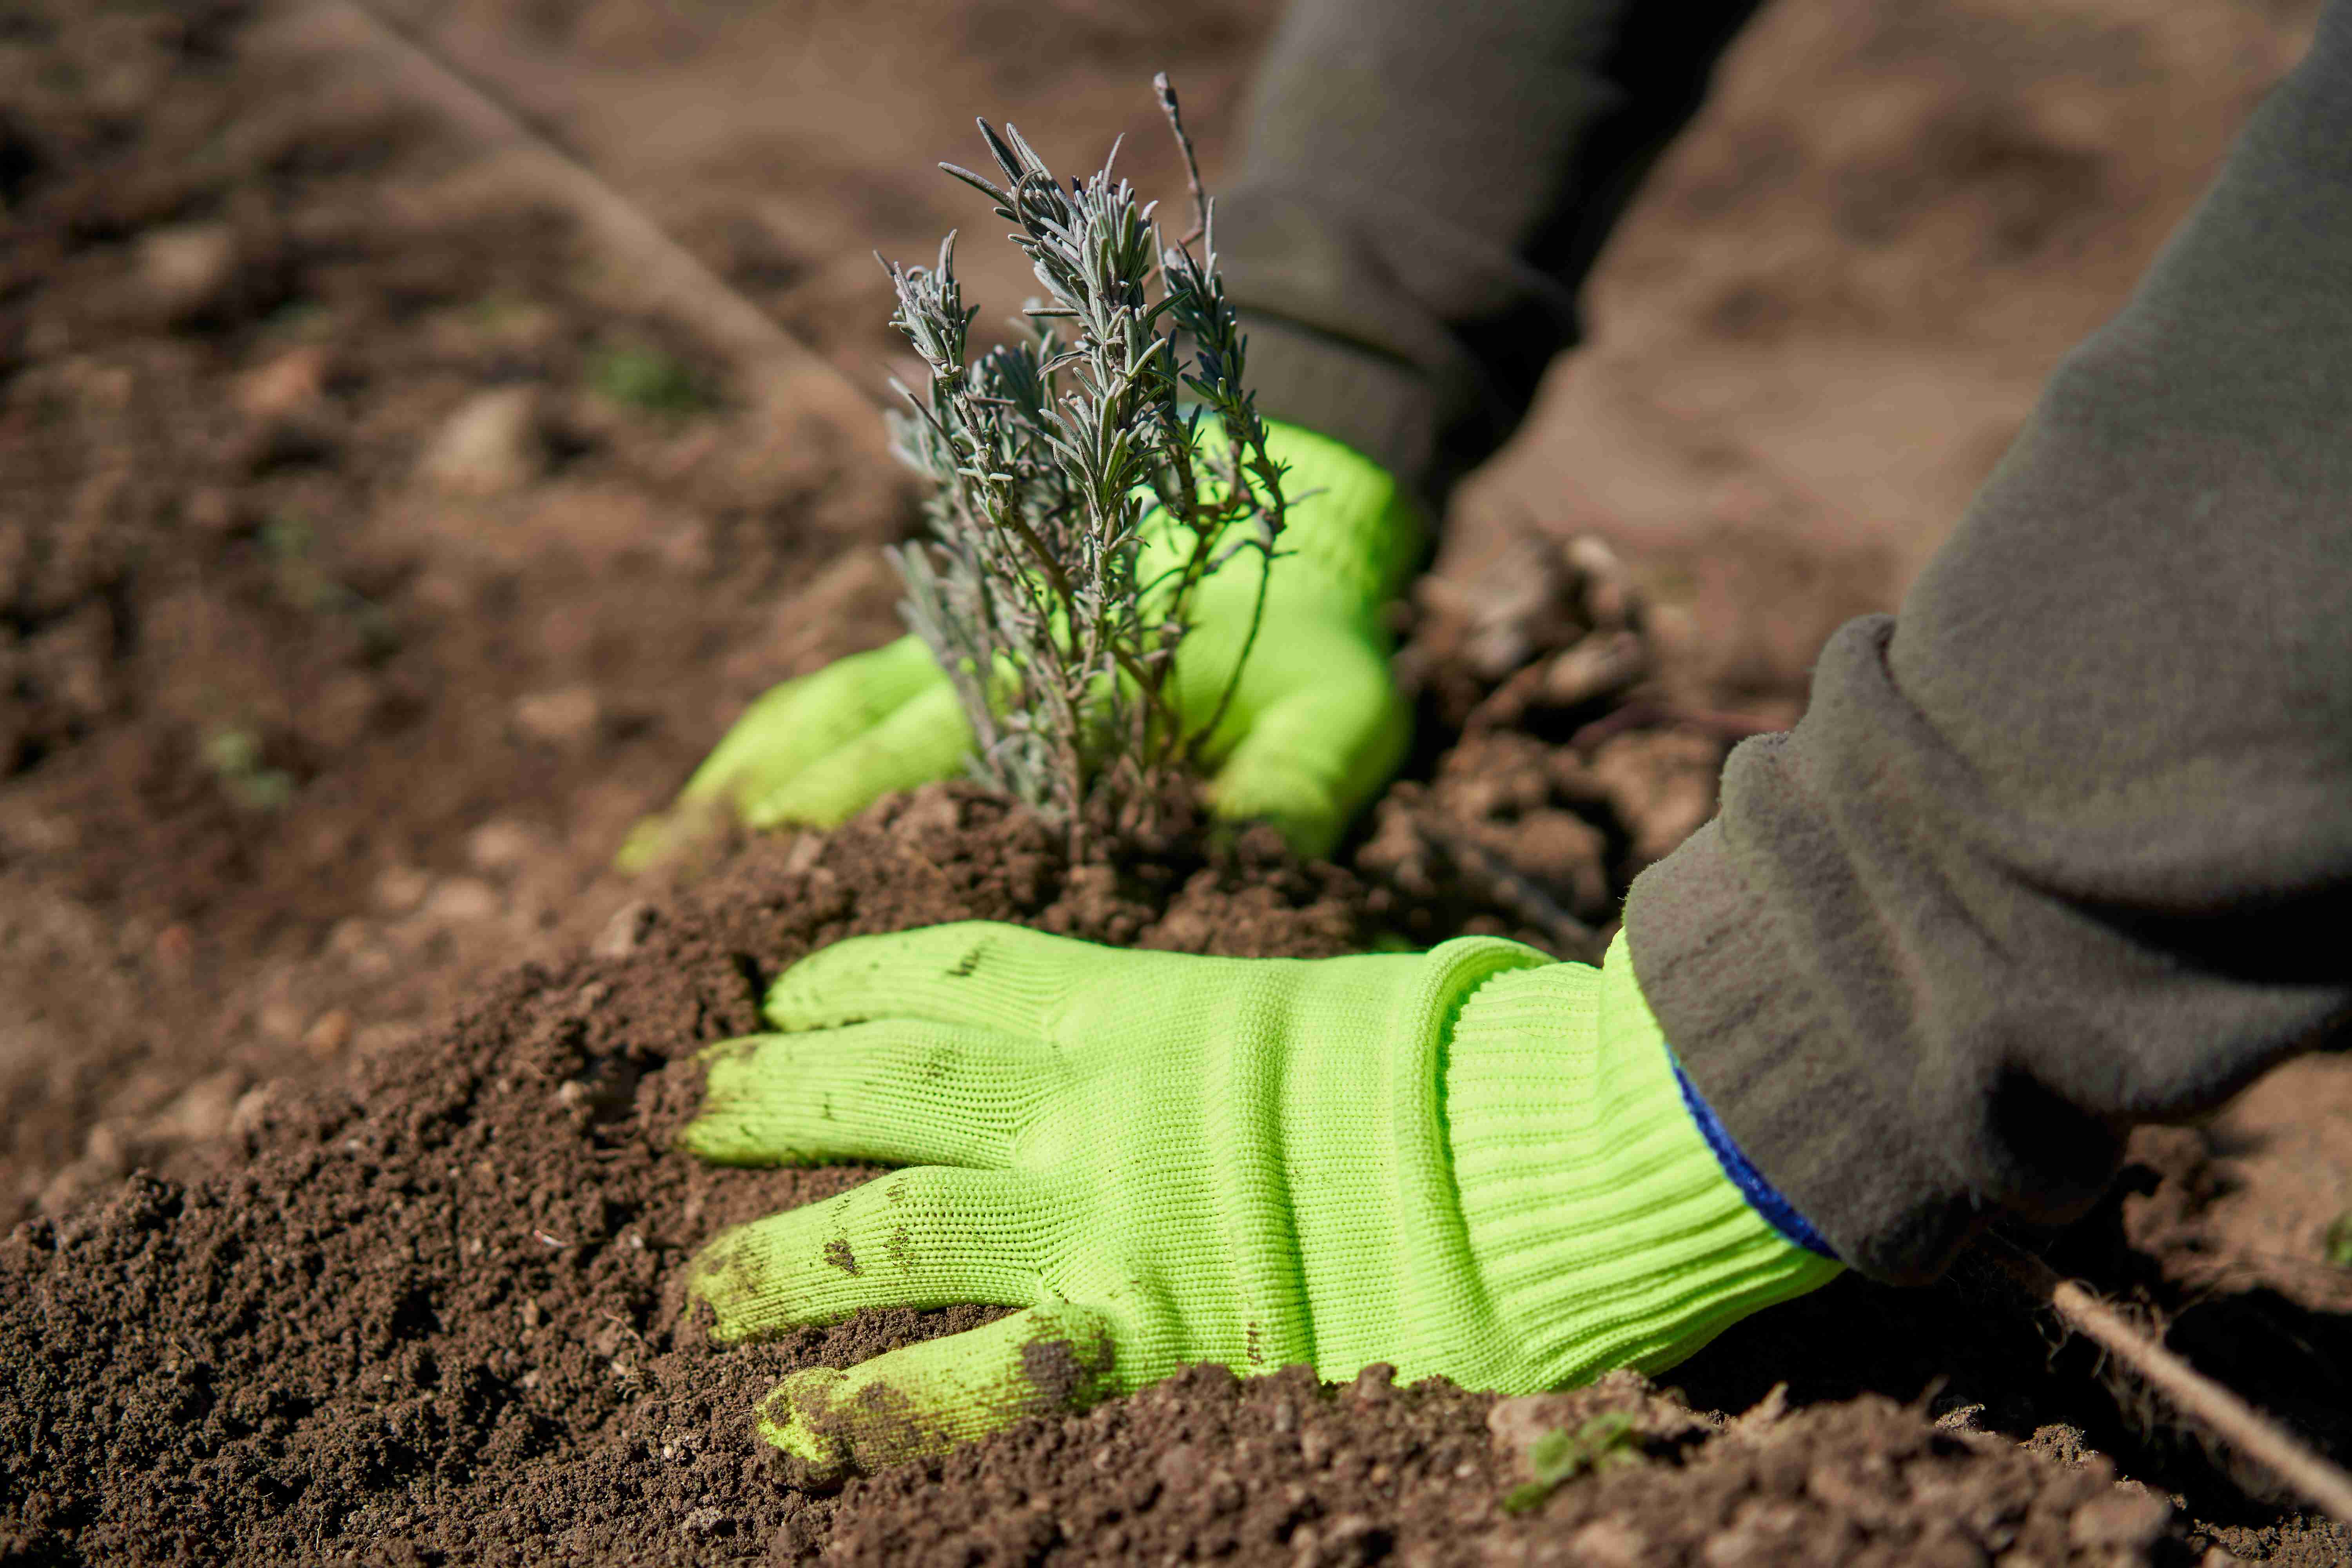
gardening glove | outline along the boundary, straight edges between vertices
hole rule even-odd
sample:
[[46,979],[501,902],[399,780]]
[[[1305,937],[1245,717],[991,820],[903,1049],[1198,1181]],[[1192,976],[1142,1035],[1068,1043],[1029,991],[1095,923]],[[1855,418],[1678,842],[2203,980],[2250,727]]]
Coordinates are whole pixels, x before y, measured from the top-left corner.
[[[1389,674],[1390,640],[1378,616],[1420,554],[1422,535],[1412,502],[1385,470],[1340,444],[1294,426],[1268,422],[1270,456],[1288,465],[1284,491],[1295,498],[1269,573],[1262,621],[1231,701],[1207,745],[1212,809],[1225,820],[1270,820],[1302,854],[1326,853],[1403,754],[1410,715]],[[625,870],[649,865],[731,814],[752,829],[793,823],[830,827],[886,795],[960,773],[972,747],[971,731],[952,688],[920,639],[910,636],[776,687],[758,699],[688,783],[672,811],[640,823],[620,854]],[[1244,550],[1197,590],[1192,626],[1180,648],[1171,687],[1176,711],[1193,727],[1209,722],[1248,640],[1265,561]],[[1170,541],[1150,542],[1137,575],[1148,583],[1177,560]]]
[[974,922],[842,942],[790,968],[766,998],[770,1033],[709,1047],[706,1103],[678,1142],[705,1159],[740,1164],[858,1162],[908,1164],[836,1198],[730,1228],[697,1256],[688,1286],[729,1342],[836,1320],[860,1309],[992,1302],[1020,1309],[986,1327],[889,1352],[854,1368],[797,1371],[763,1398],[758,1426],[768,1441],[827,1473],[936,1452],[1032,1414],[1075,1410],[1204,1360],[1252,1373],[1304,1363],[1330,1381],[1385,1361],[1406,1381],[1441,1374],[1465,1387],[1522,1394],[1572,1384],[1611,1367],[1664,1368],[1748,1312],[1824,1283],[1840,1267],[1744,1162],[1685,1085],[1636,985],[1622,936],[1598,971],[1495,938],[1458,938],[1424,953],[1307,961],[1225,959],[1112,950],[1005,925]]

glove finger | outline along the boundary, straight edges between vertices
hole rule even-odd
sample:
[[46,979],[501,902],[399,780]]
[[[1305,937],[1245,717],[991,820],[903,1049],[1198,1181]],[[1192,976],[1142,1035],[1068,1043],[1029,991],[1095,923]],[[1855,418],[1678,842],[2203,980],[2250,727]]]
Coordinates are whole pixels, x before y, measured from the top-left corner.
[[810,747],[811,760],[766,791],[745,798],[744,821],[757,829],[794,822],[818,826],[835,826],[882,796],[959,773],[972,746],[971,731],[953,687],[933,668],[934,681],[845,742],[819,753]]
[[700,842],[721,836],[751,801],[779,790],[809,765],[873,730],[915,698],[946,683],[924,643],[910,635],[874,650],[838,660],[818,672],[779,684],[754,700],[696,771],[669,809],[646,816],[634,826],[614,859],[618,869],[634,874],[667,860]]
[[732,810],[723,800],[679,800],[668,810],[649,814],[634,823],[614,858],[614,869],[631,877],[652,869],[696,848],[725,837]]
[[[1352,639],[1316,639],[1318,670],[1273,686],[1284,694],[1248,713],[1248,729],[1225,757],[1212,784],[1211,808],[1225,820],[1265,820],[1272,823],[1301,855],[1328,854],[1355,815],[1402,758],[1410,738],[1410,712],[1374,647]],[[1253,669],[1252,683],[1266,678]]]
[[958,1443],[988,1435],[1029,1415],[1081,1412],[1118,1389],[1116,1332],[1108,1318],[1074,1302],[1052,1302],[1017,1312],[984,1327],[901,1348],[845,1371],[820,1367],[795,1373],[776,1384],[759,1405],[758,1429],[764,1440],[805,1462],[816,1481],[943,1453]]
[[920,1018],[986,1028],[1024,1039],[1045,1040],[1075,989],[1131,964],[1127,955],[1097,945],[1001,923],[967,921],[898,933],[847,939],[821,950],[786,970],[772,986],[762,1009],[768,1021],[782,1031],[823,1029],[875,1018]]
[[772,792],[818,760],[858,740],[919,696],[949,687],[920,638],[908,636],[866,652],[844,658],[810,675],[782,683],[755,700],[697,770],[680,795],[683,800],[726,795],[747,802]]
[[1040,1044],[988,1030],[912,1019],[895,1019],[812,1033],[763,1035],[725,1042],[701,1053],[707,1074],[703,1106],[677,1137],[678,1146],[715,1163],[761,1165],[854,1162],[1003,1169],[1012,1163],[1013,1141],[1047,1089],[1053,1054]]
[[962,1302],[1031,1305],[1045,1294],[1040,1273],[1049,1230],[1036,1180],[1025,1173],[924,1166],[888,1173],[833,1199],[730,1227],[700,1249],[688,1269],[688,1297],[710,1305],[716,1339],[731,1341],[839,1320],[863,1308],[929,1307]]

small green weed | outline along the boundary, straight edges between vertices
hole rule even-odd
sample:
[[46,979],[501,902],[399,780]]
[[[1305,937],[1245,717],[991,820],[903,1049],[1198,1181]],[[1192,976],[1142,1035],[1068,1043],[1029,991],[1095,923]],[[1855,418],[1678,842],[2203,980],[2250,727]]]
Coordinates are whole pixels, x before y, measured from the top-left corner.
[[398,640],[389,616],[380,605],[335,579],[312,558],[315,532],[307,520],[293,514],[280,514],[266,521],[259,531],[260,544],[275,567],[278,593],[288,603],[308,613],[338,616],[347,621],[357,634],[365,655],[374,660],[392,652]]
[[1502,1500],[1504,1510],[1515,1514],[1528,1512],[1540,1506],[1559,1486],[1579,1475],[1640,1461],[1633,1417],[1625,1412],[1608,1412],[1587,1420],[1572,1434],[1563,1428],[1551,1428],[1534,1440],[1528,1452],[1533,1479],[1511,1490]]
[[657,349],[637,344],[610,344],[593,353],[586,366],[589,384],[599,395],[627,406],[675,417],[703,412],[712,405],[710,396],[686,363]]
[[267,520],[259,531],[259,540],[266,553],[281,567],[307,560],[315,538],[310,523],[299,516],[281,514]]
[[2352,1211],[2347,1211],[2336,1217],[2329,1226],[2325,1235],[2324,1247],[2325,1256],[2329,1262],[2339,1267],[2352,1268]]
[[323,302],[310,298],[296,297],[272,310],[261,321],[263,334],[276,340],[307,342],[322,341],[331,335],[333,325],[332,312]]
[[241,807],[257,812],[274,812],[289,803],[295,788],[290,773],[264,765],[261,740],[250,731],[235,727],[221,727],[207,733],[202,744],[203,758],[232,799]]
[[491,293],[480,297],[464,309],[463,314],[471,324],[482,330],[495,333],[508,330],[518,323],[529,321],[543,309],[526,297],[507,293]]

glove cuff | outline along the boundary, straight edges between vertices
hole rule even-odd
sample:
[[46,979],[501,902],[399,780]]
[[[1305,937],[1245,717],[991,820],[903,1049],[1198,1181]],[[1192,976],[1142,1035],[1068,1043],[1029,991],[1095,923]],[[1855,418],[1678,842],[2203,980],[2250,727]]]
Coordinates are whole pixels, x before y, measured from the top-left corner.
[[1824,1284],[1841,1266],[1805,1245],[1801,1221],[1722,1137],[1708,1138],[1703,1103],[1687,1090],[1638,985],[1622,933],[1601,970],[1562,963],[1496,974],[1466,1001],[1447,1043],[1444,1069],[1445,1124],[1470,1252],[1497,1321],[1514,1326],[1531,1386],[1561,1386],[1620,1366],[1656,1372],[1689,1355],[1741,1316]]

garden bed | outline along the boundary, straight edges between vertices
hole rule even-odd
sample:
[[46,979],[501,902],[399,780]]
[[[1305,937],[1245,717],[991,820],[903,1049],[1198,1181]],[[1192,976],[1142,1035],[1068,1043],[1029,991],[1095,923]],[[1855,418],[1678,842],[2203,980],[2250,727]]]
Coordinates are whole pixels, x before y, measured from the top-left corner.
[[[937,786],[885,804],[835,835],[751,847],[677,902],[632,912],[592,950],[511,973],[469,1001],[431,1042],[364,1058],[346,1088],[267,1084],[241,1098],[208,1173],[185,1183],[137,1175],[88,1209],[20,1227],[0,1250],[2,1548],[24,1562],[1028,1562],[1142,1556],[1295,1563],[1772,1562],[2186,1562],[2212,1539],[2279,1562],[2330,1562],[2341,1544],[2328,1528],[2246,1498],[2158,1417],[2139,1430],[2077,1355],[2051,1365],[2033,1324],[1953,1289],[1897,1293],[1848,1281],[1735,1329],[1656,1390],[1628,1375],[1549,1400],[1507,1401],[1436,1384],[1398,1389],[1375,1370],[1335,1391],[1297,1372],[1244,1383],[1210,1368],[1080,1416],[1035,1420],[946,1458],[804,1496],[751,1430],[751,1401],[774,1377],[983,1321],[988,1310],[879,1313],[747,1348],[714,1349],[681,1310],[682,1263],[719,1226],[835,1194],[870,1171],[717,1171],[670,1151],[667,1137],[698,1098],[697,1047],[758,1027],[756,999],[783,964],[839,937],[954,919],[1005,919],[1099,942],[1248,955],[1344,953],[1380,938],[1379,901],[1349,873],[1292,862],[1257,834],[1213,862],[1172,854],[1069,868],[1051,834],[967,786]],[[1634,1415],[1634,1455],[1517,1516],[1502,1510],[1534,1436],[1605,1409]],[[2112,1210],[2074,1247],[2127,1254]],[[2104,1445],[2189,1504],[2116,1479]]]
[[[1591,952],[1630,878],[1711,812],[1714,772],[1742,723],[1653,679],[1660,656],[1631,580],[1597,544],[1527,537],[1489,574],[1425,587],[1402,618],[1421,750],[1334,865],[1300,865],[1258,834],[1214,850],[1188,832],[1072,868],[1053,837],[964,785],[889,800],[842,830],[730,847],[676,887],[630,885],[605,869],[627,822],[662,799],[750,695],[896,629],[877,546],[909,523],[893,482],[751,420],[720,362],[614,293],[567,222],[471,192],[462,149],[394,102],[325,107],[238,58],[239,7],[49,3],[0,27],[0,1563],[1231,1562],[1301,1563],[2195,1563],[2211,1548],[2289,1564],[2344,1561],[2344,1539],[2032,1321],[1968,1282],[1903,1293],[1849,1280],[1741,1324],[1654,1386],[1627,1377],[1548,1400],[1194,1369],[1151,1391],[820,1493],[802,1492],[751,1431],[751,1402],[779,1374],[971,1325],[986,1310],[880,1314],[731,1351],[709,1347],[680,1312],[680,1265],[720,1225],[836,1193],[871,1173],[713,1171],[669,1151],[702,1045],[754,1027],[761,985],[796,957],[845,935],[987,917],[1127,946],[1306,957],[1486,931]],[[2339,1456],[2352,1451],[2352,1273],[2325,1264],[2317,1239],[2352,1194],[2352,1070],[2332,1057],[2285,1068],[2211,1127],[2143,1132],[2117,1194],[2052,1254],[2168,1325],[2173,1344]],[[1624,1413],[1623,1457],[1520,1515],[1503,1510],[1537,1435]]]

